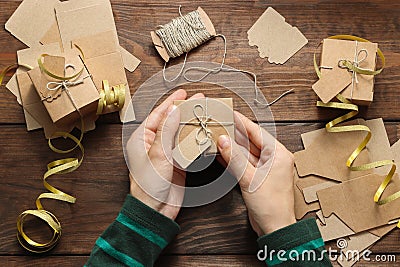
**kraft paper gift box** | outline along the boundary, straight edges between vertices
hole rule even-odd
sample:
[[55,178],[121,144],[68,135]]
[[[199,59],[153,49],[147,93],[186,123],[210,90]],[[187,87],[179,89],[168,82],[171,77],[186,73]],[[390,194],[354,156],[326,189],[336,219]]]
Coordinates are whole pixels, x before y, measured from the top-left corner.
[[[174,101],[174,103],[180,111],[180,125],[175,140],[175,148],[173,152],[173,156],[175,160],[181,167],[186,168],[201,154],[212,155],[218,153],[217,142],[220,135],[227,135],[234,139],[234,127],[233,104],[233,100],[230,98],[204,98],[202,99],[197,99],[181,101]],[[202,144],[198,141],[204,140],[206,137],[200,124],[200,120],[207,121],[206,127],[210,132],[209,142]],[[195,136],[199,137],[197,141]]]
[[378,45],[377,43],[342,40],[330,39],[324,39],[322,47],[321,61],[320,59],[322,77],[317,83],[313,85],[313,89],[321,99],[325,103],[333,99],[339,93],[356,104],[361,105],[368,105],[373,101],[374,85],[374,75],[356,74],[356,78],[347,68],[340,68],[338,64],[342,60],[347,60],[354,63],[358,58],[359,68],[370,70],[375,70],[376,64]]
[[[46,74],[38,67],[27,72],[32,81],[38,94],[53,122],[57,125],[67,125],[79,120],[80,116],[94,115],[97,109],[99,98],[99,94],[80,57],[75,55],[69,54],[66,58],[58,56],[44,56],[44,65],[47,70],[56,75],[62,77],[71,75],[83,69],[81,74],[71,80],[71,84],[67,85],[67,89],[62,85],[62,81],[52,78]],[[69,65],[74,66],[74,69],[65,67]],[[59,88],[51,91],[47,88],[57,88]]]

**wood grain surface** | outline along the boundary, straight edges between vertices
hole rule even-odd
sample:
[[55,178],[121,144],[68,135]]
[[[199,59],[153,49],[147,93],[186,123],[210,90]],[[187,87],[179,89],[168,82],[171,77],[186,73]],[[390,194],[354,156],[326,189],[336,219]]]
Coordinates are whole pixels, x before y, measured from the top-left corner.
[[[299,134],[323,127],[326,122],[339,114],[331,110],[319,109],[315,105],[317,98],[311,88],[317,77],[313,69],[313,54],[322,39],[334,34],[354,34],[378,43],[387,58],[386,68],[382,74],[376,77],[374,101],[368,108],[362,108],[360,118],[383,118],[392,144],[400,138],[400,20],[400,1],[392,0],[363,1],[283,0],[259,1],[225,0],[194,1],[184,0],[176,2],[165,0],[111,0],[121,44],[143,61],[135,73],[127,73],[132,95],[148,79],[162,70],[164,64],[152,44],[149,32],[160,24],[164,24],[178,15],[178,5],[182,4],[184,12],[192,11],[200,4],[213,22],[218,33],[224,34],[229,42],[226,64],[234,68],[247,70],[258,74],[258,85],[269,101],[292,87],[296,91],[270,108],[276,124],[276,137],[293,152],[303,149]],[[40,178],[45,170],[45,164],[57,158],[49,149],[41,131],[26,132],[23,113],[14,96],[2,86],[0,92],[0,266],[82,266],[87,259],[95,240],[116,216],[128,191],[128,174],[122,150],[122,127],[116,114],[104,116],[98,122],[97,129],[85,135],[84,144],[86,152],[84,164],[73,174],[51,178],[52,183],[77,197],[77,203],[73,205],[46,200],[44,206],[54,212],[61,221],[63,228],[63,237],[58,246],[46,256],[35,256],[28,254],[17,244],[15,220],[19,213],[26,209],[34,208],[34,200],[44,189]],[[239,189],[235,188],[221,199],[206,206],[194,208],[184,208],[177,219],[182,231],[159,259],[157,266],[263,266],[256,258],[256,236],[251,229]],[[248,46],[247,31],[268,6],[272,6],[285,17],[287,22],[299,28],[309,40],[309,44],[283,65],[274,65],[259,57],[257,48]],[[260,122],[270,121],[272,117],[267,114],[256,117],[240,96],[244,95],[251,98],[254,93],[249,87],[235,87],[234,93],[218,85],[202,83],[180,86],[191,94],[202,92],[211,97],[235,97],[235,109]],[[2,28],[0,32],[0,69],[16,62],[16,51],[26,47]],[[188,61],[206,61],[221,62],[223,45],[221,40],[215,38],[189,54]],[[375,253],[395,254],[400,262],[400,231],[394,230],[370,249]],[[159,102],[163,100],[154,99],[154,91],[141,91],[134,107],[139,119],[135,127],[146,115],[151,107],[148,101]],[[200,173],[189,173],[188,183],[196,183],[214,179],[222,167],[216,163],[210,168]],[[0,24],[4,25],[21,1],[17,0],[0,0]],[[47,231],[40,224],[33,223],[27,230],[34,236],[45,238]],[[355,266],[396,266],[391,263],[362,262]],[[172,61],[172,65],[183,63],[181,58]],[[270,130],[273,123],[263,124]],[[328,246],[336,246],[331,241]]]

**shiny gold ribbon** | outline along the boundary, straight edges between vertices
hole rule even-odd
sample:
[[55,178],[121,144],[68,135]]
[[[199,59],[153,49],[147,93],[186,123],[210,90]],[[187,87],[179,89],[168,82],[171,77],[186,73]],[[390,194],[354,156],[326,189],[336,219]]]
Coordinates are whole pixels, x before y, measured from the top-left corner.
[[[358,106],[352,103],[340,94],[335,97],[340,101],[338,102],[332,102],[324,103],[321,101],[316,102],[318,107],[337,108],[351,111],[333,120],[326,124],[326,130],[329,132],[339,132],[362,131],[368,132],[363,140],[356,149],[355,149],[347,160],[346,165],[348,167],[353,171],[363,171],[380,167],[391,165],[391,169],[379,187],[374,196],[374,202],[381,205],[391,202],[400,197],[400,191],[393,194],[383,199],[380,198],[390,182],[396,170],[396,166],[393,160],[383,160],[357,166],[352,166],[355,160],[365,147],[366,147],[372,136],[371,130],[367,126],[363,125],[337,126],[337,125],[354,117],[358,114],[359,111]],[[385,58],[379,47],[377,52],[382,61],[382,67],[378,70],[375,71],[362,69],[346,59],[344,64],[349,70],[360,74],[371,75],[377,75],[383,71],[385,64]],[[368,40],[358,37],[347,35],[337,35],[328,38],[331,39],[340,39],[364,42],[369,42]],[[321,74],[316,60],[316,56],[314,53],[314,64],[315,70],[319,78],[321,78]],[[400,229],[400,220],[398,226]]]
[[23,67],[29,69],[27,70],[31,70],[34,68],[30,66],[25,64],[14,64],[5,68],[0,74],[0,87],[3,83],[3,81],[5,77],[8,72],[13,71],[19,68],[19,67]]
[[[17,219],[17,239],[22,246],[29,251],[36,253],[42,253],[51,250],[58,242],[61,236],[62,230],[61,224],[55,215],[49,211],[45,210],[41,202],[42,199],[50,199],[62,201],[75,204],[76,198],[58,189],[50,184],[47,180],[50,177],[59,174],[66,174],[75,171],[81,164],[84,158],[84,148],[81,142],[84,134],[84,121],[82,116],[74,103],[73,103],[78,112],[81,116],[81,131],[79,139],[67,132],[58,132],[54,134],[54,137],[63,137],[71,140],[76,144],[71,148],[66,150],[57,148],[49,138],[48,143],[51,150],[59,154],[66,154],[72,152],[76,149],[79,148],[81,152],[81,158],[66,158],[50,162],[47,166],[47,170],[43,177],[43,185],[49,192],[40,194],[36,200],[36,210],[27,210],[21,213]],[[40,243],[30,238],[24,231],[24,225],[25,221],[28,216],[33,216],[38,218],[45,222],[50,227],[53,232],[53,236],[48,242]],[[39,67],[41,71],[49,76],[62,81],[68,81],[77,78],[82,74],[84,67],[79,71],[70,77],[64,77],[58,76],[46,69],[42,61],[46,54],[42,54],[38,60]],[[81,53],[83,59],[84,57],[82,50],[76,46]]]
[[110,105],[114,105],[120,109],[124,106],[125,101],[126,85],[122,84],[117,85],[110,88],[108,80],[103,80],[102,83],[102,89],[99,93],[100,97],[96,114],[101,115],[106,107]]

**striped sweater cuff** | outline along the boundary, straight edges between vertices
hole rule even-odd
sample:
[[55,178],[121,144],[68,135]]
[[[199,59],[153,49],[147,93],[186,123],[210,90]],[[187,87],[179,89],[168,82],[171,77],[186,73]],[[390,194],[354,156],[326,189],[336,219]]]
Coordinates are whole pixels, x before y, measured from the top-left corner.
[[[314,217],[309,219],[303,220],[295,224],[287,226],[272,233],[261,237],[257,240],[260,250],[263,250],[263,255],[265,256],[265,260],[268,266],[295,266],[311,264],[310,266],[331,266],[329,259],[322,252],[324,249],[324,243]],[[311,251],[315,251],[315,259],[313,258],[309,260],[304,257],[298,257],[301,259],[293,259],[299,256],[309,253]]]
[[175,222],[147,206],[143,203],[130,195],[128,195],[122,208],[116,219],[97,240],[89,260],[86,266],[117,266],[124,265],[137,267],[148,266],[152,266],[157,259],[162,250],[170,243],[180,230],[180,228]]

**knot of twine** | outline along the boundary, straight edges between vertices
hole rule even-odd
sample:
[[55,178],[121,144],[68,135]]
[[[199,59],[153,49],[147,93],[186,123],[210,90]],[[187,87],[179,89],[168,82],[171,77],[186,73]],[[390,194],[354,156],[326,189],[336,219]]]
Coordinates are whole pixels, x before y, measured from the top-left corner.
[[[212,117],[211,115],[208,115],[207,105],[207,101],[206,104],[206,108],[204,108],[204,106],[200,104],[196,104],[193,108],[193,113],[195,117],[198,121],[200,127],[197,131],[196,136],[196,141],[199,145],[203,145],[207,143],[211,138],[212,134],[212,131],[208,128],[208,124]],[[205,136],[206,137],[202,138],[199,137],[202,132]],[[199,108],[202,113],[201,116],[198,112]]]
[[[46,86],[46,89],[50,91],[56,91],[60,89],[66,92],[72,104],[78,113],[81,115],[79,109],[76,104],[69,90],[69,87],[78,86],[76,85],[82,84],[84,83],[84,79],[91,77],[91,75],[87,75],[87,76],[75,81],[65,80],[58,81],[54,82],[48,82]],[[65,66],[65,70],[70,67],[71,68],[75,70],[75,66],[71,64]],[[49,95],[46,99],[52,98],[53,97]]]
[[[343,59],[338,61],[338,66],[341,68],[345,68],[352,72],[352,83],[351,96],[350,98],[352,101],[353,97],[353,93],[355,88],[355,84],[359,83],[358,77],[357,75],[358,73],[363,74],[364,69],[360,69],[359,66],[368,56],[368,52],[366,49],[362,49],[358,52],[358,43],[360,43],[356,40],[355,52],[354,59],[353,61],[347,60],[343,60]],[[361,60],[359,59],[362,54],[364,54],[364,56]],[[369,70],[364,70],[367,71],[371,71]]]

